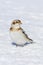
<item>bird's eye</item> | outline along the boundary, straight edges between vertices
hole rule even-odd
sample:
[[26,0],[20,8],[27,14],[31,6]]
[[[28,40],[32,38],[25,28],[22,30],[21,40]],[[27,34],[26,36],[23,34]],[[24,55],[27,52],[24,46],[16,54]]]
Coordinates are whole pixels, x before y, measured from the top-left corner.
[[18,23],[17,20],[16,23]]
[[14,24],[15,24],[15,22],[11,23]]
[[10,30],[14,29],[12,28],[11,26]]

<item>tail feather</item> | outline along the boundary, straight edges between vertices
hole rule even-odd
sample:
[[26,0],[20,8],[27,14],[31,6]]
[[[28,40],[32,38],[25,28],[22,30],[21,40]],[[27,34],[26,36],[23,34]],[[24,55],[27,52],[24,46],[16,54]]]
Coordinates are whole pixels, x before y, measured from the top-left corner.
[[33,43],[33,40],[29,38],[28,37],[28,42]]

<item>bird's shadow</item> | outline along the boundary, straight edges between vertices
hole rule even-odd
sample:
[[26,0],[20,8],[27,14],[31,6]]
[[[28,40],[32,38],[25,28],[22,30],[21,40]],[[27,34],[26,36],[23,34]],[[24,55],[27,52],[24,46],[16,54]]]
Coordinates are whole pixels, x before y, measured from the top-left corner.
[[29,44],[33,44],[31,43],[26,42],[24,45],[17,44],[13,42],[12,41],[12,45],[13,45],[17,47],[19,47],[17,46],[23,47]]

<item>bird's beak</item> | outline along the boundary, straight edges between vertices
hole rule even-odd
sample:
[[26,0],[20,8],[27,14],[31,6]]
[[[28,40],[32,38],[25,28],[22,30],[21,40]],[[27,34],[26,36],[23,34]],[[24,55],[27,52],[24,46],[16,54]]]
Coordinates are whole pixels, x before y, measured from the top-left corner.
[[22,23],[23,22],[19,23],[22,24]]

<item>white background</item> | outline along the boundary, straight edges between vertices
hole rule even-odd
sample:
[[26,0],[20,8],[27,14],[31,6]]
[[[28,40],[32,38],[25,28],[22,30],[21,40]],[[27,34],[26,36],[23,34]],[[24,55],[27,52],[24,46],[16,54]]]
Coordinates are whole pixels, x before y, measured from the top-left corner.
[[[43,0],[0,0],[0,65],[43,65]],[[23,25],[22,26],[24,30],[25,30],[29,37],[33,39],[36,43],[27,45],[28,46],[20,47],[16,47],[11,44],[12,43],[10,37],[9,31],[10,25],[13,19],[14,20],[15,19],[20,19],[22,21]]]

